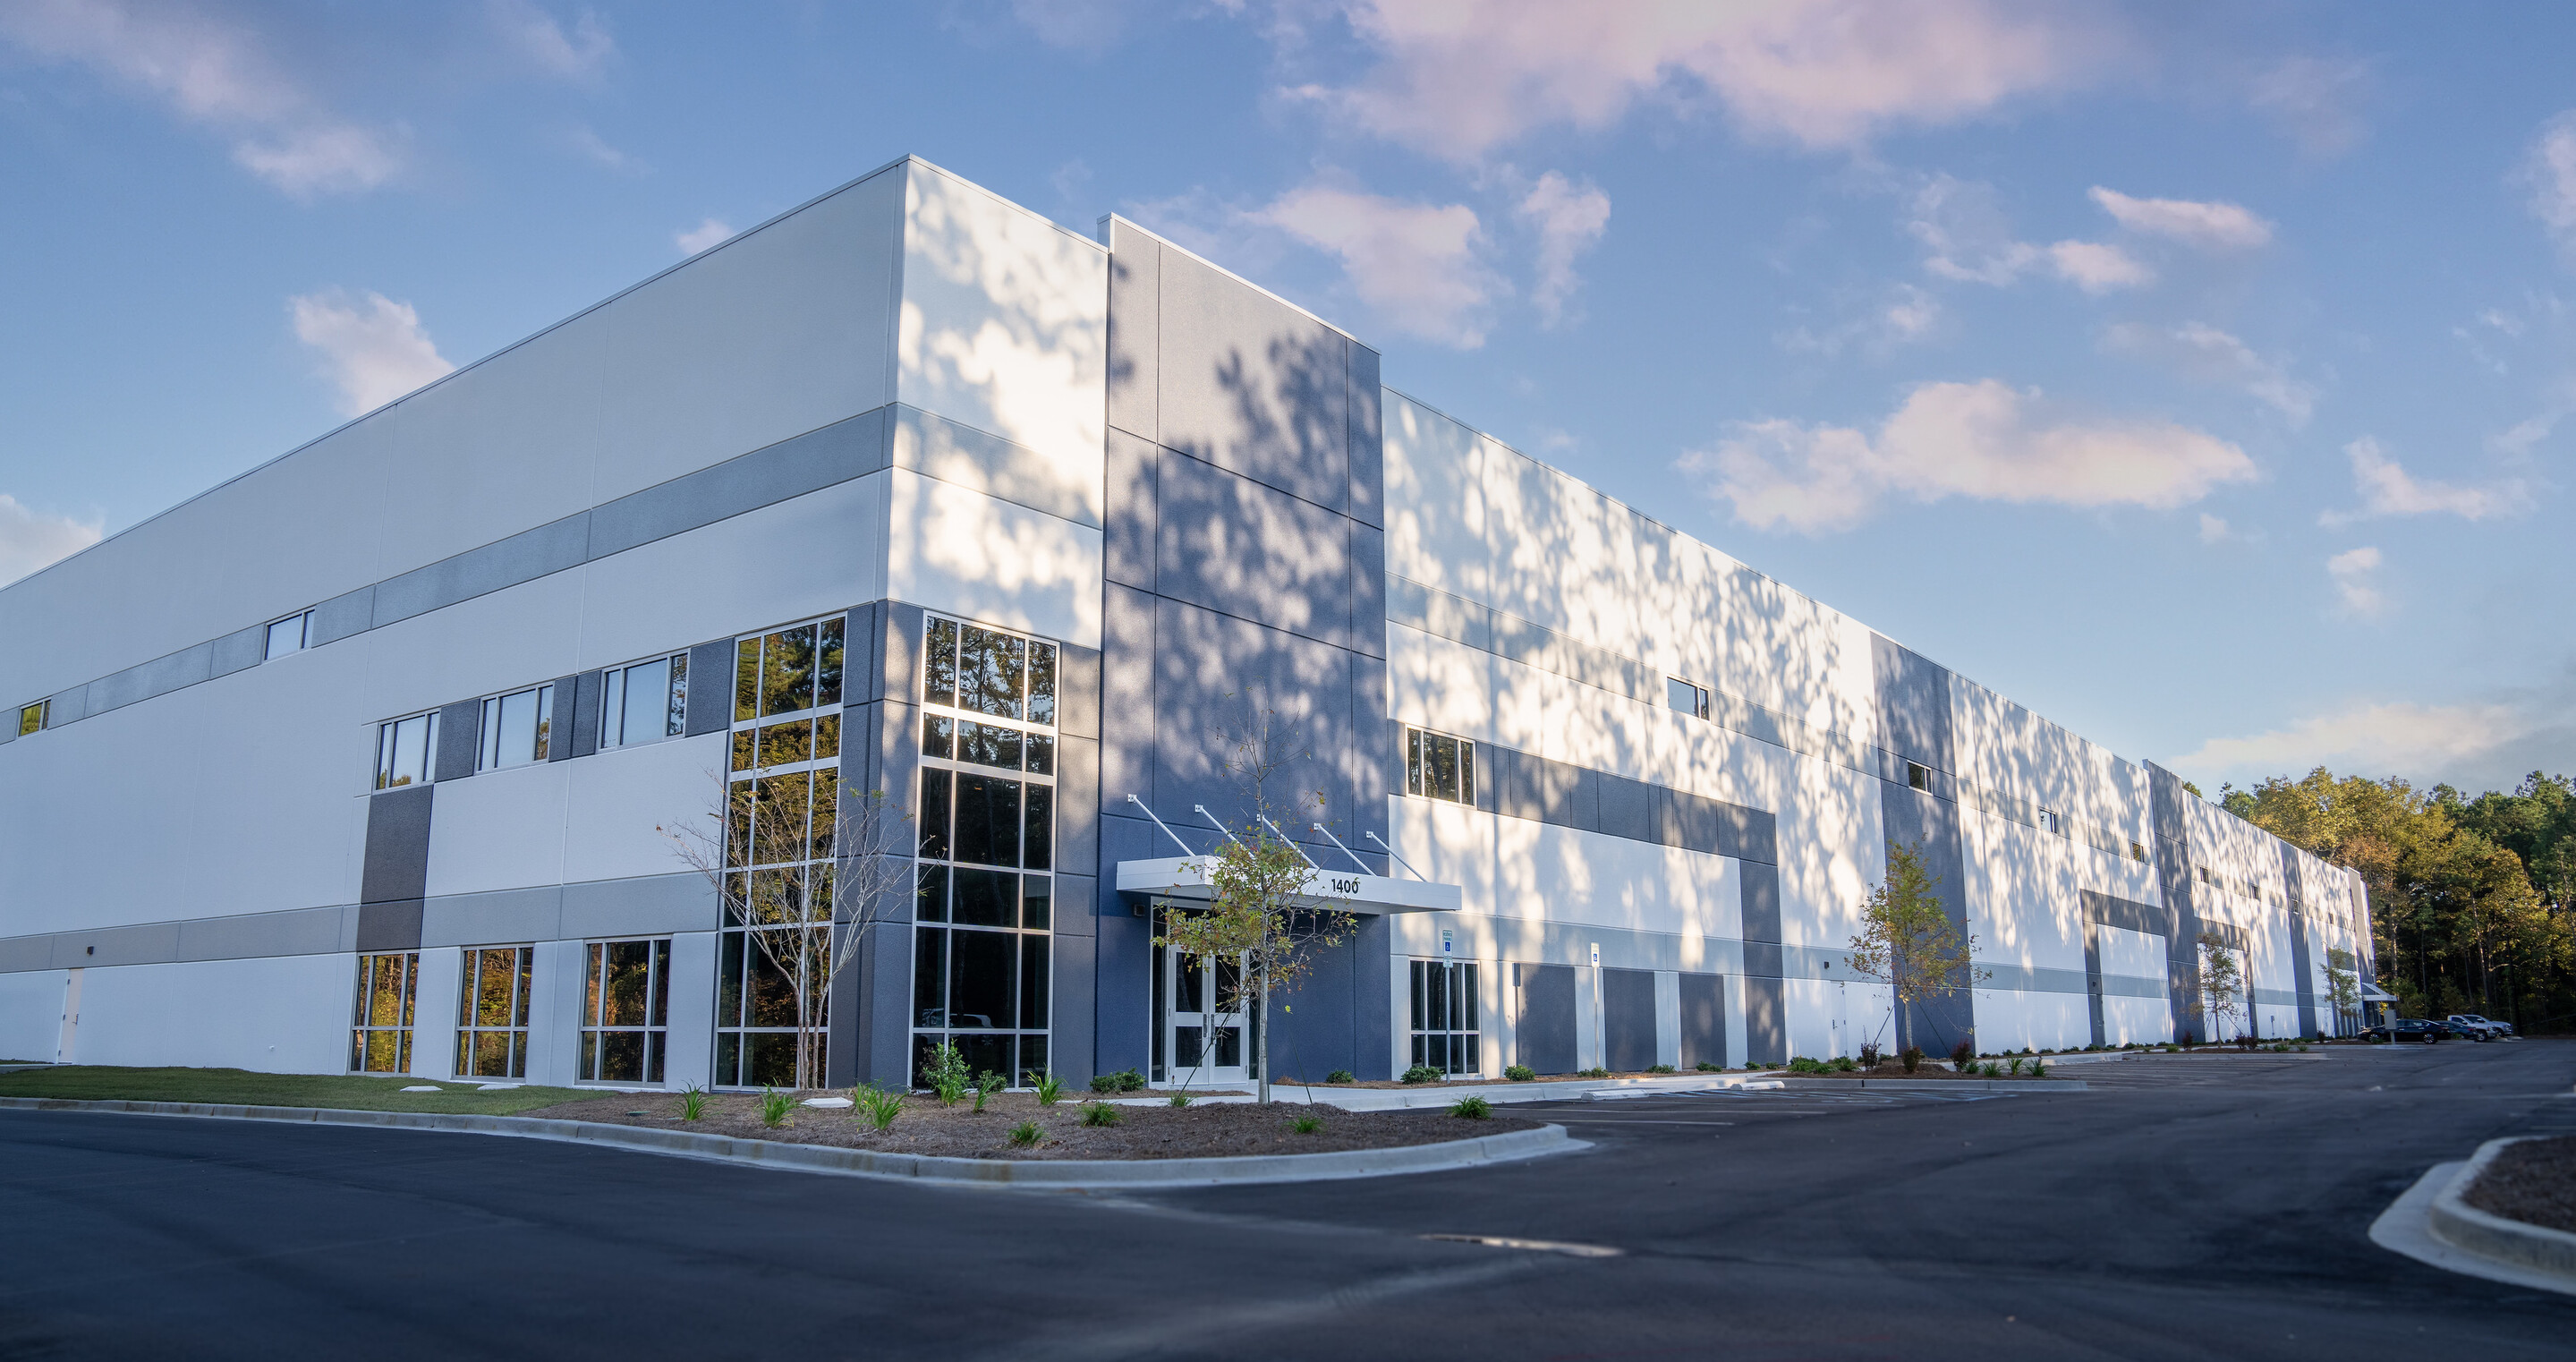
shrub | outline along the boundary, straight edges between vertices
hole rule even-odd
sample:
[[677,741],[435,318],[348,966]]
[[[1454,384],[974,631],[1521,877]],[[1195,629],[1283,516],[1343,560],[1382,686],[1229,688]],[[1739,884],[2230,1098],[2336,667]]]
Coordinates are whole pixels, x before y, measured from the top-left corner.
[[1184,1109],[1191,1105],[1192,1099],[1191,1095],[1185,1092],[1175,1092],[1168,1097],[1168,1106],[1177,1109]]
[[1477,1120],[1491,1119],[1492,1111],[1491,1104],[1482,1096],[1471,1094],[1451,1105],[1448,1112],[1454,1117]]
[[1838,1056],[1831,1061],[1831,1067],[1838,1072],[1853,1072],[1860,1068],[1855,1060],[1847,1056]]
[[1507,1067],[1504,1071],[1505,1079],[1516,1082],[1526,1082],[1535,1080],[1537,1076],[1534,1070],[1529,1065],[1515,1064]]
[[1426,1065],[1417,1064],[1406,1069],[1401,1076],[1401,1081],[1406,1084],[1417,1084],[1441,1081],[1446,1076],[1442,1071]]
[[795,1099],[792,1092],[781,1092],[773,1088],[763,1088],[758,1100],[759,1117],[764,1127],[777,1128],[784,1125],[795,1104]]
[[1082,1125],[1092,1127],[1109,1127],[1119,1125],[1123,1117],[1118,1108],[1100,1103],[1088,1103],[1083,1106]]
[[1130,1068],[1125,1070],[1095,1076],[1090,1083],[1091,1090],[1098,1093],[1115,1093],[1141,1091],[1145,1085],[1145,1079],[1137,1070]]
[[1696,1064],[1695,1069],[1700,1072],[1721,1072],[1723,1066],[1709,1061],[1701,1061]]
[[1312,1114],[1303,1114],[1292,1119],[1291,1128],[1295,1133],[1308,1135],[1320,1133],[1324,1128],[1324,1121],[1320,1116]]
[[1677,1072],[1675,1065],[1665,1064],[1656,1064],[1649,1067],[1649,1073],[1662,1074],[1672,1074]]
[[1878,1044],[1874,1041],[1865,1043],[1860,1047],[1858,1059],[1859,1067],[1866,1069],[1876,1069],[1882,1061],[1883,1056]]
[[1580,1077],[1598,1079],[1605,1079],[1610,1076],[1609,1071],[1604,1067],[1596,1067],[1580,1071]]
[[1823,1074],[1831,1071],[1827,1064],[1807,1056],[1798,1056],[1792,1058],[1787,1067],[1788,1071],[1797,1074]]
[[1007,1086],[1007,1080],[998,1072],[988,1071],[974,1081],[975,1103],[972,1111],[978,1114],[982,1113],[989,1096]]
[[1918,1071],[1924,1057],[1919,1047],[1908,1047],[1902,1053],[1900,1057],[1903,1070],[1908,1073],[1914,1073]]
[[709,1095],[699,1085],[691,1084],[679,1093],[682,1120],[697,1121],[703,1117]]
[[1963,1040],[1954,1047],[1951,1056],[1954,1066],[1966,1066],[1976,1059],[1972,1042]]
[[1034,1071],[1024,1073],[1024,1081],[1036,1090],[1037,1099],[1042,1106],[1055,1104],[1061,1097],[1063,1085],[1062,1079],[1050,1070],[1042,1075]]
[[1042,1130],[1035,1121],[1024,1121],[1010,1129],[1009,1136],[1012,1145],[1025,1148],[1037,1145],[1042,1137]]
[[2309,1045],[2303,1041],[2295,1047],[2298,1053],[2307,1053],[2309,1050]]
[[2023,1059],[2016,1057],[2011,1059],[2009,1069],[2011,1076],[2017,1077],[2021,1074],[2024,1063]]
[[855,1115],[863,1113],[874,1130],[881,1132],[890,1128],[900,1111],[905,1093],[898,1089],[883,1088],[870,1084],[855,1088],[853,1092]]
[[921,1072],[923,1085],[931,1089],[943,1106],[953,1106],[972,1086],[971,1069],[954,1044],[943,1043],[934,1048],[924,1060]]
[[2031,1076],[2035,1078],[2045,1076],[2049,1066],[2044,1060],[2035,1060],[2030,1064],[2029,1071]]
[[1324,1081],[1328,1084],[1351,1084],[1357,1081],[1355,1076],[1351,1071],[1344,1069],[1336,1069],[1328,1074]]
[[1999,1065],[1991,1061],[1987,1061],[1977,1070],[1988,1078],[2002,1077],[2002,1073]]

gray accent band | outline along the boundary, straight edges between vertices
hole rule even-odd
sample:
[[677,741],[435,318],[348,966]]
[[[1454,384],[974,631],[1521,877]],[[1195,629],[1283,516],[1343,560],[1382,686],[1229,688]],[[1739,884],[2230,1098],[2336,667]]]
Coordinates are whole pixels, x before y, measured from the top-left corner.
[[1771,813],[1481,742],[1477,747],[1476,807],[1501,815],[1705,853],[1776,864],[1776,817]]

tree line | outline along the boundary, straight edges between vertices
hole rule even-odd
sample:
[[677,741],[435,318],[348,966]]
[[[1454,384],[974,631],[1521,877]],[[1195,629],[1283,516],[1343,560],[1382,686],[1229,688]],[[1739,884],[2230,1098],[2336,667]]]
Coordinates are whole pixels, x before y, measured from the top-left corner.
[[2472,797],[2445,783],[2419,790],[2404,780],[2340,776],[2321,766],[2301,778],[2273,777],[2244,790],[2222,785],[2219,803],[2233,814],[2360,876],[2368,889],[2378,983],[2399,998],[2400,1016],[2438,1016],[2472,1011],[2512,1023],[2523,1032],[2576,1030],[2576,822],[2576,780],[2533,772],[2512,794],[2491,791]]

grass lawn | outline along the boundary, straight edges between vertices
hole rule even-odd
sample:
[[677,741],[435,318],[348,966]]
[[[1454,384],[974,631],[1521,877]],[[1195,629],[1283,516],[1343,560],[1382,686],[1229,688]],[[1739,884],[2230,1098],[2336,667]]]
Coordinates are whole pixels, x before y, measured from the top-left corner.
[[[261,1073],[232,1069],[67,1066],[0,1074],[0,1096],[213,1103],[431,1113],[505,1115],[600,1095],[598,1091],[538,1086],[482,1091],[473,1083],[437,1083],[437,1093],[403,1093],[400,1088],[432,1082],[407,1076],[303,1075]],[[637,1094],[637,1104],[671,1101],[665,1094]]]

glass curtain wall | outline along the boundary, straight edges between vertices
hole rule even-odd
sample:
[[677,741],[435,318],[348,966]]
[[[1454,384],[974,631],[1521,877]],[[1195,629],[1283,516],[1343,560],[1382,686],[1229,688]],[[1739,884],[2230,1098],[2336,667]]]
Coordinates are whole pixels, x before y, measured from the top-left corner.
[[455,1073],[460,1077],[515,1079],[525,1078],[533,950],[529,946],[470,948],[463,951]]
[[834,616],[738,641],[726,840],[728,900],[792,905],[794,910],[754,926],[728,910],[720,950],[715,1085],[727,1087],[795,1086],[798,987],[807,989],[809,1016],[822,1025],[828,994],[822,923],[831,915],[845,637],[844,618]]
[[353,1071],[395,1073],[408,1072],[411,1056],[417,964],[416,952],[365,954],[359,957],[350,1067]]
[[954,1044],[974,1073],[999,1073],[1017,1087],[1048,1070],[1058,652],[1052,643],[935,616],[926,622],[921,773],[915,816],[919,856],[914,953],[915,1067],[940,1044]]

